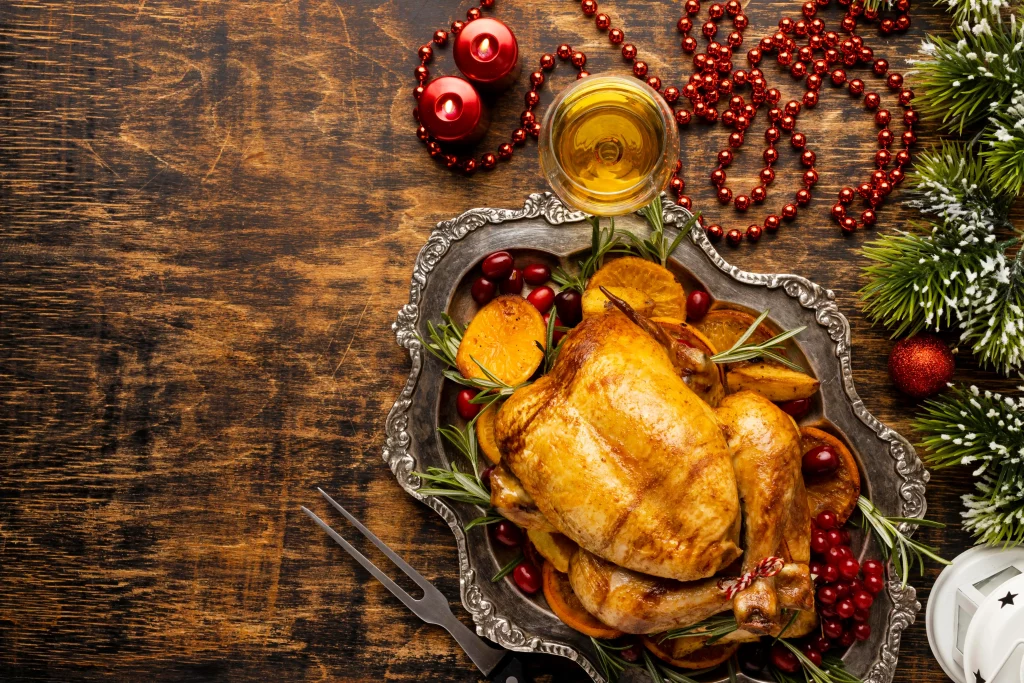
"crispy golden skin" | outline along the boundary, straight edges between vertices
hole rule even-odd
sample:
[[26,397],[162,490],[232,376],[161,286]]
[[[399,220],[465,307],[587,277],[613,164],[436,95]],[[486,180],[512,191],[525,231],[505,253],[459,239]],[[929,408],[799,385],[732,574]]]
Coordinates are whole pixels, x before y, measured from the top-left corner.
[[512,472],[503,464],[498,464],[493,471],[490,478],[491,498],[491,504],[502,516],[523,528],[547,532],[557,531],[544,517],[538,509],[535,503]]
[[[732,452],[736,479],[743,504],[744,524],[744,553],[741,572],[752,571],[763,558],[779,555],[785,536],[785,525],[790,516],[798,483],[802,478],[800,435],[791,417],[765,398],[752,392],[746,391],[727,396],[716,410]],[[740,628],[755,633],[768,634],[779,625],[781,607],[776,585],[777,577],[762,577],[735,596],[734,611]]]
[[570,584],[585,609],[605,624],[627,633],[651,634],[694,624],[715,614],[729,609],[732,603],[718,586],[718,579],[710,578],[692,582],[683,582],[649,576],[619,567],[581,549],[577,551],[570,562],[569,573]]
[[712,410],[683,383],[665,349],[617,310],[585,319],[568,335],[552,372],[512,395],[499,412],[495,432],[504,461],[550,523],[589,552],[623,567],[655,576],[691,581],[712,576],[739,556],[739,498],[729,450]]

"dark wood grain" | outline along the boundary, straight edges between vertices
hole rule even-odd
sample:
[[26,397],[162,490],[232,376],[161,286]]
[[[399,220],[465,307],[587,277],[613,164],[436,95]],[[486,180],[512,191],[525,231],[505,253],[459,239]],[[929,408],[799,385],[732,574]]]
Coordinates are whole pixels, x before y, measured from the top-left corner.
[[[544,189],[532,142],[507,168],[466,180],[430,162],[413,134],[411,89],[416,47],[466,9],[456,3],[397,0],[104,1],[10,0],[0,4],[0,623],[0,680],[215,680],[476,681],[480,676],[443,631],[420,623],[308,523],[298,505],[319,505],[313,486],[335,490],[368,525],[450,596],[458,596],[454,540],[439,518],[401,492],[380,460],[384,417],[408,372],[408,357],[394,344],[389,325],[403,302],[415,254],[435,223],[473,206],[519,206],[527,193]],[[827,86],[820,106],[799,120],[818,156],[822,180],[811,208],[773,238],[727,253],[732,261],[752,270],[796,272],[833,288],[852,323],[859,391],[873,412],[906,434],[914,405],[896,394],[886,377],[887,337],[865,321],[855,296],[864,234],[843,240],[827,212],[838,187],[865,179],[874,150],[875,126],[858,102]],[[571,2],[501,0],[495,14],[515,27],[529,63],[564,40],[588,51],[590,71],[623,70],[621,60]],[[677,3],[602,3],[659,74],[676,76],[684,70],[674,26]],[[707,215],[742,229],[750,221],[716,204],[705,178],[726,130],[696,127],[684,136],[691,193]],[[930,516],[955,524],[970,474],[957,469],[936,475],[929,490]],[[898,682],[942,680],[918,622],[905,636]],[[927,28],[943,26],[935,9],[920,7],[909,35],[870,40],[902,72]],[[749,43],[800,3],[756,0],[749,7]],[[579,668],[552,657],[529,660],[541,681],[583,681]],[[520,109],[523,86],[503,99],[488,145],[507,135]],[[787,153],[768,205],[776,209],[795,188],[796,159]],[[970,544],[956,527],[923,535],[952,557]],[[748,145],[731,174],[753,185],[760,145]],[[904,228],[914,213],[897,202],[881,214],[880,229]],[[959,377],[1007,388],[960,357]],[[791,79],[766,69],[788,96],[798,94]],[[571,76],[560,66],[551,87],[561,87]],[[449,70],[448,53],[431,68]]]

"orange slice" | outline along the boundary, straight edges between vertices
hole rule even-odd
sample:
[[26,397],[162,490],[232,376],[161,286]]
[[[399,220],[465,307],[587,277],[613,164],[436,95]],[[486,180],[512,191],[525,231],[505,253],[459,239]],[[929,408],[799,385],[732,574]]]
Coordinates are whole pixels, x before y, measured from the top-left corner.
[[[741,311],[723,308],[712,310],[702,319],[694,325],[712,344],[719,352],[731,349],[756,319],[752,314]],[[769,328],[762,323],[746,342],[751,344],[762,343],[774,336]]]
[[479,448],[491,463],[495,465],[499,464],[501,459],[501,454],[497,444],[494,428],[497,414],[497,407],[493,404],[485,409],[476,419],[475,427],[477,440]]
[[478,311],[465,332],[456,355],[456,364],[462,375],[468,378],[487,379],[481,365],[504,383],[515,386],[528,380],[543,361],[544,353],[537,343],[543,347],[546,338],[544,321],[539,312],[529,301],[519,295],[504,295],[495,299]]
[[543,592],[549,606],[558,618],[570,627],[590,637],[605,639],[612,639],[622,636],[623,633],[604,624],[584,609],[579,600],[573,592],[567,575],[557,571],[551,562],[545,561],[542,569],[543,585]]
[[[610,286],[605,288],[613,295],[623,300],[639,314],[648,317],[655,308],[655,303],[644,291],[631,287]],[[582,295],[582,304],[583,316],[587,317],[600,314],[610,310],[616,310],[615,307],[600,289],[589,289]]]
[[860,492],[860,476],[856,460],[850,451],[841,440],[823,430],[811,427],[803,427],[801,431],[802,452],[806,453],[814,447],[825,445],[829,446],[839,455],[840,467],[834,472],[826,474],[805,474],[804,478],[812,517],[816,517],[821,511],[830,510],[836,514],[839,524],[844,524],[856,508]]
[[660,265],[638,257],[626,256],[608,262],[591,277],[587,286],[588,290],[596,290],[600,287],[631,287],[645,293],[655,304],[651,316],[669,316],[684,320],[686,315],[686,293],[670,271]]
[[702,646],[706,639],[697,637],[671,639],[658,643],[658,635],[643,638],[644,645],[650,652],[663,661],[675,667],[687,669],[701,669],[714,667],[728,660],[738,650],[739,644],[714,644],[707,646]]

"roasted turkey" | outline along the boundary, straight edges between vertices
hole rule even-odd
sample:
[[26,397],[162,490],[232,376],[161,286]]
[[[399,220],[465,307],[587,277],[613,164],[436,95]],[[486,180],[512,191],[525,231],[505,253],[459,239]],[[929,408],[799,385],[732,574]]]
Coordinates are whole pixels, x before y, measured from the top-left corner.
[[[741,632],[752,636],[779,632],[782,609],[813,610],[813,591],[809,571],[809,512],[800,467],[800,434],[792,418],[768,400],[748,391],[727,396],[690,382],[709,375],[709,359],[679,346],[653,323],[610,295],[618,308],[586,318],[569,333],[551,372],[513,394],[499,410],[494,429],[502,461],[492,477],[492,503],[501,513],[528,528],[559,531],[580,545],[570,565],[569,579],[584,608],[609,626],[629,633],[653,633],[692,624],[718,612],[733,609]],[[783,569],[775,576],[759,579],[728,599],[718,580],[752,570],[768,556],[782,557]]]

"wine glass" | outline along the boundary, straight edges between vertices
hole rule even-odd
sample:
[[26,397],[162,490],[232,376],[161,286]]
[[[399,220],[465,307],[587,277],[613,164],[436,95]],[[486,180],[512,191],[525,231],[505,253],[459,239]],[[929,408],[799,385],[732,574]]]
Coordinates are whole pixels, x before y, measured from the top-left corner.
[[658,92],[640,80],[610,75],[600,75],[581,78],[559,94],[548,109],[542,124],[539,145],[542,170],[555,193],[566,205],[593,215],[610,216],[626,214],[647,205],[666,187],[678,157],[679,137],[672,110]]

